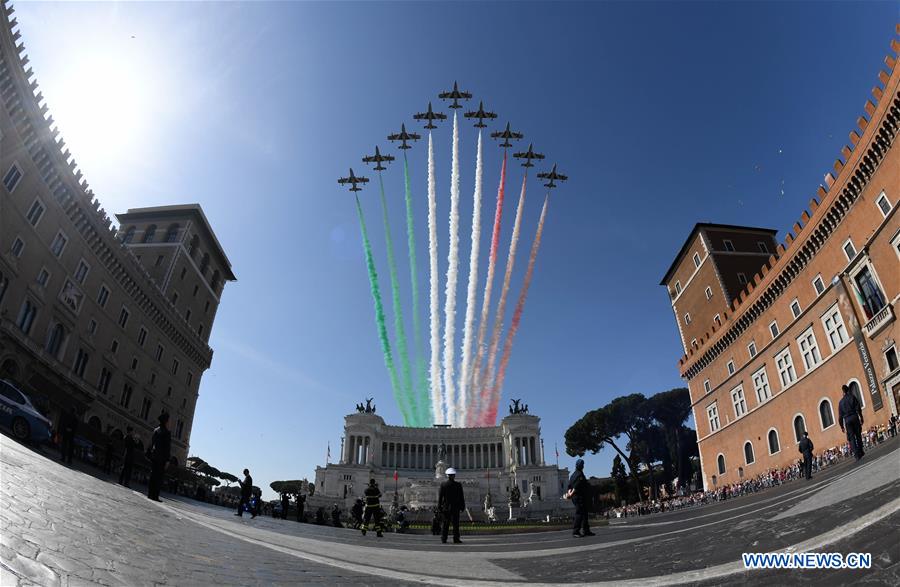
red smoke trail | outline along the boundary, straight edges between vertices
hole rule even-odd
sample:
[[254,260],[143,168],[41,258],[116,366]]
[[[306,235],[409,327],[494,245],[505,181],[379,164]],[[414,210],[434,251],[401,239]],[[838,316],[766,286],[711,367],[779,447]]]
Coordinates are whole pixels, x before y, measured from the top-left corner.
[[489,308],[499,244],[506,176],[507,158],[506,150],[504,150],[500,180],[498,190],[488,267],[476,345],[476,354],[474,364],[469,374],[469,380],[466,384],[471,398],[476,401],[469,401],[470,406],[466,415],[466,426],[472,426],[476,420],[480,419],[479,415],[483,408],[481,401],[482,397],[475,398],[474,395],[479,392],[475,385],[484,355],[484,339],[486,332],[489,314]]
[[541,240],[549,199],[549,194],[545,199],[534,239],[524,280],[517,302],[510,328],[505,341],[503,353],[495,385],[490,389],[491,395],[487,409],[484,416],[483,426],[490,426],[494,424],[496,418],[500,396],[505,379],[505,375],[511,352],[513,340],[519,327],[527,295],[532,279],[535,262]]

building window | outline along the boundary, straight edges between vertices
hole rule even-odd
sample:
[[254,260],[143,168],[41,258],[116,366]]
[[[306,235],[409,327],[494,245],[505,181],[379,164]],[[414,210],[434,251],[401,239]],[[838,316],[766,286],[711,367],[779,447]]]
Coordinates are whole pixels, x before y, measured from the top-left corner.
[[89,334],[93,335],[96,333],[97,329],[97,324],[96,320],[92,319],[91,318],[88,325],[88,329],[87,329]]
[[757,242],[758,249],[761,253],[768,254],[769,252],[768,248],[765,242],[761,241]]
[[185,313],[185,321],[188,322],[190,321],[191,315],[191,310],[189,309],[187,309]]
[[84,378],[83,377],[89,357],[89,354],[83,349],[79,347],[73,367],[73,370],[76,376]]
[[736,251],[732,241],[727,239],[725,239],[724,241],[723,239],[724,249],[727,251],[732,252]]
[[704,390],[706,394],[710,393],[711,389],[710,379],[706,379],[703,384]]
[[181,439],[183,434],[183,431],[184,423],[182,419],[177,420],[176,429],[176,438]]
[[206,277],[205,276],[209,266],[210,258],[208,253],[205,253],[202,258],[199,269],[202,276]]
[[802,312],[799,302],[796,298],[791,303],[790,307],[792,314],[794,318],[798,318]]
[[189,251],[188,249],[189,256],[193,258],[199,244],[199,236],[195,234],[191,239],[189,246]]
[[9,278],[4,275],[2,271],[0,271],[0,303],[4,298],[10,282]]
[[198,336],[202,337],[203,335],[204,330],[204,326],[202,323],[198,325],[198,330],[197,332]]
[[770,332],[772,336],[773,339],[777,337],[779,333],[778,324],[777,326],[777,321],[772,321],[769,326]]
[[109,297],[110,291],[105,285],[101,285],[98,295],[97,302],[101,308],[105,307]]
[[179,362],[177,359],[173,359],[172,369],[172,373],[173,375],[177,374],[179,366]]
[[3,178],[3,183],[8,192],[12,193],[14,191],[21,179],[23,174],[17,163],[13,163]]
[[817,275],[813,282],[814,287],[817,295],[821,295],[825,289],[824,283],[821,277],[821,275]]
[[692,338],[691,345],[692,347],[697,348],[698,346],[696,338],[694,338],[693,340]]
[[747,278],[745,274],[741,272],[740,271],[737,275],[739,283],[742,285],[746,285],[747,283]]
[[172,299],[171,297],[172,303],[173,305],[177,304],[177,302],[179,297],[178,292],[173,292]]
[[172,386],[168,386],[167,391],[167,397],[171,397],[172,393]]
[[157,266],[157,267],[161,265],[164,259],[164,257],[163,255],[159,255],[156,260],[155,262],[155,266]]
[[768,433],[768,438],[769,454],[772,455],[776,454],[780,452],[780,448],[777,430],[771,429]]
[[124,305],[120,312],[118,323],[120,327],[125,328],[129,318],[130,314],[126,307]]
[[140,346],[143,347],[145,343],[147,335],[147,330],[142,326],[140,329],[139,334],[137,339]]
[[199,290],[199,286],[195,284],[192,295],[195,298]]
[[711,432],[717,431],[720,427],[720,423],[717,408],[717,403],[713,402],[707,409],[707,413]]
[[701,259],[699,255],[695,252],[693,256],[693,261],[695,265],[696,268],[700,268],[699,267],[701,263]]
[[46,350],[53,358],[57,358],[61,349],[66,336],[65,328],[61,324],[56,323],[51,330],[46,346]]
[[757,353],[757,349],[755,343],[756,342],[751,341],[751,342],[748,346],[748,350],[750,358],[751,358],[755,357]]
[[42,217],[45,210],[43,203],[39,199],[35,199],[30,208],[26,216],[27,221],[34,227],[36,226]]
[[101,394],[106,395],[108,391],[111,381],[112,376],[112,372],[108,367],[103,367],[101,370],[100,379],[99,377],[97,388]]
[[220,272],[217,270],[215,270],[212,277],[211,284],[211,288],[217,295],[219,292],[219,287],[221,279]]
[[25,247],[25,243],[20,237],[16,237],[16,239],[14,240],[10,250],[13,257],[20,258],[23,252]]
[[853,244],[851,239],[848,239],[843,246],[843,250],[848,260],[849,261],[853,259],[856,255],[856,250]]
[[763,403],[771,398],[771,392],[765,367],[763,367],[752,375],[752,380],[758,404],[762,404]]
[[822,359],[821,355],[819,351],[812,327],[803,332],[797,340],[803,360],[805,368],[807,372],[813,369],[821,363]]
[[834,422],[832,406],[828,399],[823,399],[819,405],[819,412],[822,429],[824,430],[834,425]]
[[193,374],[192,372],[188,372],[187,381],[186,380],[188,388],[189,387],[192,385],[193,379]]
[[163,353],[164,349],[163,349],[162,345],[158,345],[156,350],[155,357],[156,361],[160,361],[163,355]]
[[731,391],[731,396],[736,418],[740,418],[747,413],[747,407],[742,385],[740,385]]
[[707,286],[705,289],[705,293],[706,297],[707,300],[711,300],[713,294],[711,288]]
[[726,465],[724,455],[718,454],[717,460],[718,474],[720,475],[724,474],[726,469]]
[[721,319],[720,314],[716,314],[714,317],[714,323],[719,326],[721,326]]
[[884,354],[886,362],[887,372],[891,373],[898,368],[898,358],[896,350],[896,346],[892,346],[886,350]]
[[140,418],[146,421],[148,419],[152,403],[152,400],[146,397],[142,398],[142,404],[140,412]]
[[120,406],[127,409],[129,407],[131,398],[133,391],[132,386],[125,382],[123,389],[120,399]]
[[682,288],[680,281],[676,281],[675,285],[675,289],[676,295],[680,295]]
[[126,230],[122,239],[122,243],[128,244],[132,242],[136,231],[136,229],[133,225]]
[[133,357],[131,364],[131,369],[132,371],[136,371],[138,367],[138,361],[137,357]]
[[822,316],[822,322],[832,351],[836,350],[849,340],[837,303]]
[[684,317],[684,321],[686,325],[690,324],[691,322],[691,318],[689,313],[686,313]]
[[187,268],[185,267],[183,267],[180,274],[180,279],[183,280],[186,274]]
[[803,438],[803,434],[806,430],[805,424],[805,420],[801,413],[795,416],[793,423],[793,428],[795,433],[795,437],[797,444]]
[[177,241],[177,239],[179,228],[179,224],[173,223],[168,227],[165,238],[165,242],[169,243],[173,243]]
[[208,313],[208,312],[210,305],[210,301],[207,300],[204,307],[204,313]]
[[797,380],[796,372],[793,365],[789,347],[776,356],[776,365],[779,375],[782,387],[783,388],[787,387]]
[[752,444],[750,441],[746,441],[744,447],[745,464],[748,465],[755,463],[755,458]]
[[871,320],[875,315],[885,307],[887,303],[884,294],[874,276],[871,272],[868,266],[864,266],[853,278],[858,292],[860,301],[868,321]]
[[884,192],[882,192],[876,201],[878,207],[885,218],[890,211],[892,207],[891,203]]
[[735,365],[733,360],[729,360],[726,365],[727,369],[729,375],[733,375],[735,371]]
[[49,282],[50,274],[46,268],[42,268],[39,273],[36,280],[37,283],[40,287],[45,288]]
[[119,345],[118,341],[114,338],[111,343],[110,350],[111,354],[116,354],[118,349]]
[[21,309],[17,322],[19,328],[23,334],[28,335],[33,325],[37,312],[37,307],[29,300],[25,300]]
[[85,281],[90,269],[89,265],[81,258],[75,273],[75,278],[79,283],[84,284],[84,280]]
[[151,372],[149,383],[151,386],[155,384],[157,375],[155,372]]
[[53,255],[57,257],[60,257],[68,241],[67,236],[61,231],[57,233],[57,234],[51,244],[50,249]]
[[854,380],[850,380],[847,384],[851,394],[855,397],[861,408],[865,408],[865,403],[863,399],[858,381]]
[[155,224],[151,224],[145,229],[142,241],[144,243],[152,243],[154,239],[156,230],[157,228]]

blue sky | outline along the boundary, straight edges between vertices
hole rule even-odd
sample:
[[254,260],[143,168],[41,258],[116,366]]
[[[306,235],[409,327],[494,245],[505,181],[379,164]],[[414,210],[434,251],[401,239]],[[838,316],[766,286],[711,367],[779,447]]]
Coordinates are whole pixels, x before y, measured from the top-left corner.
[[[682,385],[676,370],[681,346],[667,296],[658,283],[695,221],[772,226],[784,234],[805,208],[863,110],[899,17],[897,3],[460,3],[17,4],[16,13],[40,87],[69,147],[106,210],[200,201],[231,261],[239,281],[227,286],[212,334],[213,365],[203,378],[191,442],[193,453],[232,473],[249,466],[259,486],[277,479],[313,477],[315,466],[324,462],[327,442],[337,459],[344,415],[372,395],[388,423],[400,423],[374,329],[372,306],[352,199],[334,180],[378,144],[394,155],[384,137],[424,107],[455,80],[521,132],[572,178],[552,199],[534,280],[502,395],[523,398],[541,419],[548,460],[558,442],[565,466],[563,433],[574,420],[618,395],[636,392],[651,394]],[[464,299],[476,134],[466,125],[461,134],[461,303]],[[450,133],[447,125],[435,132],[442,272],[446,270]],[[420,276],[427,277],[425,246],[425,146],[421,142],[410,152],[419,239]],[[399,167],[385,174],[398,257],[404,260],[402,177]],[[485,145],[484,263],[501,151],[489,141]],[[516,295],[543,195],[534,188],[529,193],[512,295]],[[376,190],[362,192],[385,293],[388,285]],[[613,455],[606,451],[588,459],[588,473],[605,477]],[[512,221],[512,204],[507,207],[501,251],[507,247]],[[516,169],[509,185],[522,180]]]

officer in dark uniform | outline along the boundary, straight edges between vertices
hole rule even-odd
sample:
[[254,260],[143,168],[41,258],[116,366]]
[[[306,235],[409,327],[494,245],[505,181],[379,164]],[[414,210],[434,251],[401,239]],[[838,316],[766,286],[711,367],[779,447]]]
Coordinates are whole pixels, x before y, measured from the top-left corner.
[[171,448],[171,434],[168,429],[169,413],[163,412],[158,417],[159,425],[154,431],[152,437],[148,455],[151,465],[151,472],[148,484],[148,497],[155,501],[160,501],[159,494],[162,484],[165,469],[169,461]]
[[[242,472],[245,476],[244,480],[239,482],[241,486],[241,493],[237,511],[235,515],[242,517],[244,505],[250,503],[253,487],[253,481],[249,471],[246,467]],[[256,517],[256,509],[255,507],[250,510],[251,515],[251,519]]]
[[843,397],[839,403],[839,421],[841,429],[846,432],[850,448],[858,462],[864,455],[861,433],[863,422],[863,418],[859,402],[851,392],[848,385],[842,385]]
[[74,438],[77,431],[78,423],[78,418],[75,412],[74,408],[69,408],[63,415],[60,421],[61,441],[60,449],[61,451],[61,460],[68,464],[72,463],[74,451]]
[[298,494],[296,498],[297,512],[297,522],[304,522],[304,510],[305,506],[306,496]]
[[446,543],[448,536],[450,523],[453,527],[453,543],[461,544],[459,528],[459,520],[460,512],[465,510],[464,492],[461,484],[455,480],[455,476],[456,472],[454,468],[449,468],[445,471],[449,479],[441,485],[439,492],[438,507],[443,517],[441,536],[442,543]]
[[381,493],[374,478],[370,479],[368,487],[364,490],[365,502],[365,510],[361,529],[362,535],[366,534],[370,519],[375,518],[374,526],[377,533],[377,537],[383,537],[381,508],[380,501]]
[[803,471],[806,479],[811,479],[812,465],[814,445],[812,441],[809,438],[808,432],[804,431],[803,436],[798,445],[798,449],[803,457]]
[[133,435],[133,428],[127,425],[124,441],[123,466],[119,478],[119,483],[126,487],[130,487],[130,482],[137,443]]
[[575,515],[573,531],[573,537],[595,536],[595,534],[589,530],[588,511],[588,507],[590,500],[590,485],[585,476],[583,470],[585,464],[583,459],[578,459],[575,466],[575,470],[571,476],[568,485],[568,489],[575,508]]
[[364,510],[364,504],[362,499],[357,498],[354,503],[351,509],[351,514],[354,528],[361,528]]
[[282,493],[281,498],[282,511],[281,514],[282,519],[287,519],[288,510],[289,506],[289,497],[287,493]]

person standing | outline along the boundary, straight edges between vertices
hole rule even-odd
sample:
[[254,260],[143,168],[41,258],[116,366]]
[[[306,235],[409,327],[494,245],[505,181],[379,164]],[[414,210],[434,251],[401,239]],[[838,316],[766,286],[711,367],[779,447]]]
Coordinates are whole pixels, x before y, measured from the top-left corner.
[[448,536],[450,524],[452,523],[453,529],[453,543],[457,544],[461,543],[459,528],[459,520],[460,512],[465,510],[464,492],[461,484],[455,480],[456,471],[452,467],[445,470],[449,480],[442,483],[439,491],[438,508],[443,517],[441,536],[442,543],[446,543]]
[[103,469],[104,473],[108,475],[112,473],[113,451],[113,443],[111,437],[107,436],[107,439],[105,448],[105,452]]
[[594,536],[595,534],[589,530],[588,507],[590,499],[590,486],[583,471],[585,463],[583,459],[576,460],[575,470],[569,480],[567,493],[571,498],[575,507],[575,514],[573,532],[573,537],[577,537]]
[[864,455],[863,445],[861,436],[862,426],[864,422],[859,402],[851,391],[848,385],[842,385],[843,397],[839,403],[839,421],[842,431],[846,432],[849,446],[855,458],[858,462]]
[[298,493],[296,498],[297,510],[297,522],[304,522],[304,510],[305,506],[306,496]]
[[889,420],[889,431],[891,438],[895,437],[897,432],[897,425],[898,419],[896,414],[892,414],[891,418]]
[[[236,515],[242,517],[245,504],[249,505],[252,493],[253,483],[249,470],[245,468],[243,471],[244,476],[244,480],[239,482],[241,486],[241,493]],[[256,512],[255,508],[250,509],[251,519],[256,517]]]
[[281,515],[282,519],[287,519],[288,510],[289,504],[289,496],[286,492],[281,494],[281,502],[282,510]]
[[811,479],[811,478],[814,444],[809,438],[808,432],[804,430],[803,436],[798,445],[798,449],[803,457],[803,471],[804,475],[807,480]]
[[380,501],[381,493],[374,478],[370,479],[368,487],[364,490],[365,502],[365,509],[362,527],[361,528],[362,535],[366,535],[370,519],[375,518],[374,525],[378,537],[383,537],[381,508]]
[[137,442],[133,434],[133,428],[127,425],[124,441],[123,464],[118,483],[126,487],[130,487],[130,480],[132,472],[135,452],[137,446]]
[[61,449],[61,461],[71,465],[74,452],[74,438],[77,431],[78,419],[73,408],[69,408],[63,415],[60,420],[61,440],[60,451]]
[[171,445],[171,434],[168,428],[169,414],[163,411],[158,417],[159,425],[154,431],[152,437],[148,455],[151,465],[151,472],[148,484],[148,496],[151,500],[160,501],[159,496],[166,467],[170,459]]

